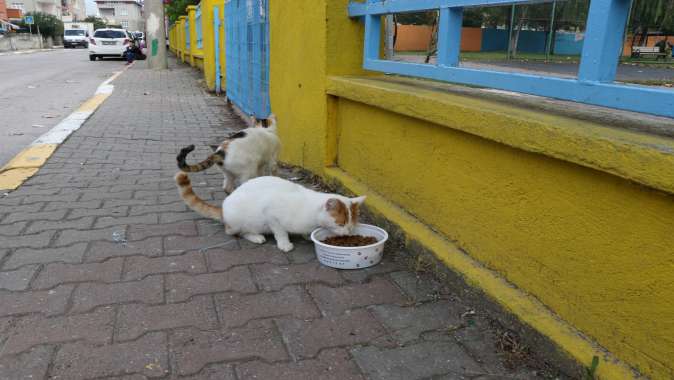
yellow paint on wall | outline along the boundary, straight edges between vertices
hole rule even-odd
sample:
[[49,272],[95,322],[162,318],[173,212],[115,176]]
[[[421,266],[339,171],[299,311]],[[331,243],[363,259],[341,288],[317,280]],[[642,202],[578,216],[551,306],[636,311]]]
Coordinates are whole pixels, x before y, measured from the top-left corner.
[[[543,112],[534,112],[511,104],[468,96],[447,91],[447,85],[427,81],[392,77],[365,78],[359,77],[331,77],[328,82],[328,92],[334,95],[381,108],[469,133],[531,152],[539,153],[611,173],[667,192],[674,193],[674,140],[628,130]],[[444,112],[449,108],[453,112]]]
[[[655,378],[669,378],[674,375],[671,359],[674,355],[674,344],[671,333],[674,329],[674,263],[674,196],[634,184],[612,175],[541,155],[516,149],[466,133],[340,98],[336,122],[339,129],[338,165],[343,170],[456,242],[474,258],[539,299],[562,317],[621,358]],[[503,123],[502,118],[476,113],[474,117],[484,124]],[[442,111],[451,114],[452,108]]]
[[626,363],[622,362],[610,353],[599,347],[592,340],[587,338],[580,332],[560,319],[536,299],[508,283],[496,273],[486,268],[462,251],[458,247],[405,211],[338,168],[327,168],[326,173],[329,178],[336,180],[355,194],[367,194],[367,209],[382,215],[405,231],[407,239],[417,241],[436,254],[450,268],[463,276],[468,283],[482,290],[525,323],[542,332],[571,356],[576,358],[585,366],[590,367],[592,359],[596,355],[600,360],[597,375],[604,379],[625,379],[634,377],[632,371]]
[[[280,1],[269,1],[270,13],[270,88],[271,110],[277,115],[278,131],[283,145],[281,156],[283,161],[295,163],[318,172],[322,169],[325,152],[326,118],[325,86],[326,66],[326,41],[325,6],[324,1],[308,0],[296,0],[291,7]],[[308,46],[313,52],[307,51]]]
[[195,55],[202,53],[197,47],[196,17],[196,5],[187,5],[186,9],[188,13],[187,18],[189,21],[189,30],[190,48],[188,52],[188,61],[191,66],[196,67],[196,60]]
[[335,151],[334,140],[326,138],[330,133],[326,123],[328,112],[326,96],[326,76],[333,74],[359,74],[363,72],[361,68],[362,37],[363,27],[357,20],[350,20],[346,14],[348,0],[329,1],[325,0],[296,0],[291,8],[282,2],[270,2],[270,90],[271,108],[277,117],[279,134],[283,143],[281,156],[284,161],[301,165],[320,174],[326,162],[330,161],[331,152]]
[[201,2],[202,12],[202,21],[203,57],[202,67],[204,72],[204,78],[208,89],[212,91],[215,90],[215,44],[214,33],[219,32],[214,30],[214,15],[213,11],[215,5],[222,9],[224,0],[204,0]]

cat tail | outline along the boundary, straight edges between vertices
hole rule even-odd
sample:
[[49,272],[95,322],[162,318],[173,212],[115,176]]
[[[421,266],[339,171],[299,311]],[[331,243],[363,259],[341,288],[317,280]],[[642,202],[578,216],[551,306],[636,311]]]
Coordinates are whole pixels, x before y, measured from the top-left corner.
[[186,158],[188,154],[195,150],[195,145],[189,145],[188,147],[182,148],[176,158],[178,167],[181,171],[186,172],[197,172],[202,171],[212,166],[218,162],[222,162],[224,157],[223,156],[223,152],[217,152],[217,151],[201,162],[193,165],[186,164]]
[[194,193],[192,187],[190,180],[187,174],[183,172],[178,172],[175,176],[175,180],[179,189],[180,195],[189,208],[203,216],[223,222],[222,221],[222,208],[211,205],[205,202]]

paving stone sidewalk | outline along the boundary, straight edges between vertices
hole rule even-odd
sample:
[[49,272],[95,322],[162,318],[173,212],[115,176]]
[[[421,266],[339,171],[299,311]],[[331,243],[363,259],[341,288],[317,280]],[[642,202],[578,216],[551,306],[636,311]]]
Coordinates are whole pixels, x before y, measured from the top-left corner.
[[[311,244],[299,238],[294,251],[284,255],[271,242],[259,247],[226,235],[220,224],[202,218],[187,209],[179,197],[172,178],[176,171],[175,156],[181,146],[193,143],[200,147],[193,156],[204,157],[209,151],[204,147],[243,125],[220,98],[209,95],[201,88],[197,71],[172,61],[169,72],[147,71],[141,61],[114,81],[115,91],[91,119],[56,151],[39,173],[15,191],[0,199],[0,379],[36,379],[149,378],[222,379],[475,379],[538,378],[531,368],[508,369],[508,358],[497,350],[497,336],[486,320],[464,303],[456,293],[427,276],[409,272],[389,254],[383,263],[369,270],[339,271],[318,265]],[[222,201],[221,174],[214,170],[191,175],[197,193],[212,203]]]

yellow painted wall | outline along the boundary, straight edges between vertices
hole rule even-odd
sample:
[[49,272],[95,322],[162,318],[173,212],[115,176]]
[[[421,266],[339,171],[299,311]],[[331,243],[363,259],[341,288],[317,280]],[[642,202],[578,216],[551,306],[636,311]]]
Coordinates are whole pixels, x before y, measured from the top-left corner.
[[179,57],[182,62],[186,62],[187,58],[187,54],[185,46],[185,41],[186,37],[185,30],[185,26],[186,16],[180,16],[176,23],[178,30],[178,45]]
[[[270,96],[272,112],[276,114],[279,122],[279,134],[283,143],[282,159],[320,173],[334,150],[334,144],[328,139],[329,129],[326,123],[328,115],[328,100],[326,96],[326,79],[329,74],[362,74],[361,61],[363,27],[361,23],[349,20],[346,11],[348,0],[297,0],[291,7],[282,2],[270,1]],[[326,14],[336,15],[326,21]]]
[[[338,160],[340,168],[410,212],[463,247],[468,253],[521,288],[530,292],[572,324],[596,339],[607,348],[648,373],[672,375],[674,310],[674,196],[637,185],[611,175],[537,154],[523,151],[444,127],[347,100],[339,99],[337,115],[339,134]],[[484,123],[499,123],[497,118]]]
[[[583,364],[591,360],[586,349],[573,350],[574,342],[587,342],[572,333],[557,335],[569,323],[614,354],[600,364],[599,373],[605,378],[624,378],[623,364],[610,365],[616,357],[654,378],[674,378],[674,334],[674,211],[674,142],[627,131],[611,132],[601,125],[458,95],[449,95],[446,104],[429,105],[447,92],[430,89],[419,98],[423,84],[399,90],[396,96],[373,90],[356,102],[331,89],[331,77],[374,75],[361,70],[363,25],[347,18],[346,0],[296,0],[291,8],[282,2],[270,1],[270,94],[272,111],[277,115],[283,161],[299,165],[321,175],[338,169],[394,206],[398,206],[467,251],[470,256],[521,289],[521,300],[499,300],[506,308],[533,295],[563,319],[541,329]],[[440,259],[453,253],[435,251]]]
[[202,14],[201,18],[202,22],[203,56],[203,61],[201,67],[204,72],[204,78],[208,89],[212,91],[215,89],[215,52],[214,23],[213,16],[214,18],[213,8],[214,6],[223,7],[223,0],[204,0],[200,3],[202,8]]
[[324,53],[326,48],[325,6],[321,6],[322,1],[310,0],[296,0],[292,7],[280,1],[270,1],[270,92],[271,110],[276,114],[278,121],[278,130],[283,146],[281,157],[283,161],[295,163],[320,172],[325,154],[325,144],[327,107],[325,97],[326,57]]
[[188,55],[188,61],[191,66],[197,66],[197,60],[196,56],[201,54],[201,49],[197,48],[196,16],[196,6],[190,5],[186,8],[188,13],[189,27],[190,48],[187,53]]

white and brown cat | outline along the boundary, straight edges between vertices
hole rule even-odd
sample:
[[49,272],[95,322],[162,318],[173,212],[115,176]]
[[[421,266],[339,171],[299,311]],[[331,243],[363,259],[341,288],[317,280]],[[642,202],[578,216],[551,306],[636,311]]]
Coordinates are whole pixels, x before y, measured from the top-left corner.
[[239,235],[251,242],[261,244],[265,242],[265,234],[273,234],[276,240],[277,246],[281,251],[288,252],[294,248],[289,239],[289,234],[309,235],[316,228],[323,227],[338,235],[349,235],[358,221],[359,207],[365,200],[365,196],[350,198],[336,194],[320,193],[279,177],[265,176],[252,179],[244,183],[231,193],[223,202],[221,208],[206,203],[194,193],[188,175],[180,171],[175,177],[182,198],[189,207],[201,215],[224,222],[226,234]]
[[236,187],[253,178],[265,175],[272,175],[276,173],[278,156],[280,149],[280,142],[276,132],[276,117],[272,114],[268,120],[268,127],[262,127],[262,123],[253,118],[255,127],[245,129],[230,135],[219,145],[210,147],[215,151],[208,158],[198,164],[190,165],[186,164],[186,156],[195,149],[194,145],[183,148],[176,158],[179,169],[184,172],[197,172],[202,171],[216,164],[224,174],[223,189],[228,193],[233,192]]

